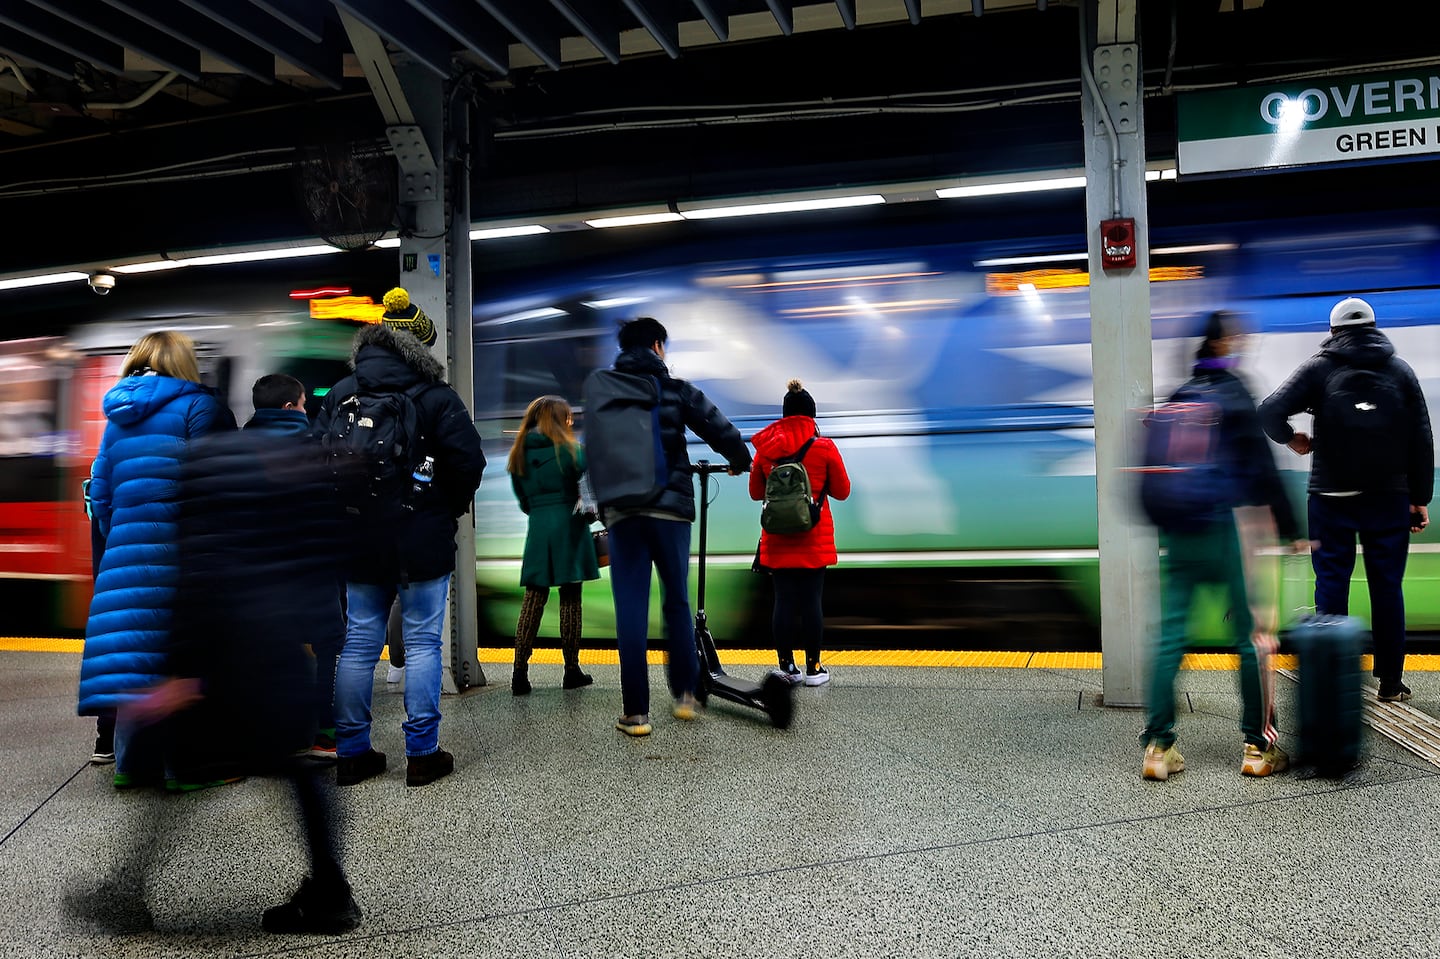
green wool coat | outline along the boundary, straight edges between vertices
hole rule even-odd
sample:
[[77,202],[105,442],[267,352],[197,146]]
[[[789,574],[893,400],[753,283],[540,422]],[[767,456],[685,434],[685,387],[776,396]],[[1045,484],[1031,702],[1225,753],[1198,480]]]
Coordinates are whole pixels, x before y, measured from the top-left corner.
[[586,467],[583,447],[574,454],[562,446],[558,452],[551,440],[538,432],[531,432],[525,439],[525,474],[512,476],[512,486],[521,509],[529,518],[521,571],[521,586],[544,588],[600,578],[589,523],[573,511],[579,495],[579,479]]

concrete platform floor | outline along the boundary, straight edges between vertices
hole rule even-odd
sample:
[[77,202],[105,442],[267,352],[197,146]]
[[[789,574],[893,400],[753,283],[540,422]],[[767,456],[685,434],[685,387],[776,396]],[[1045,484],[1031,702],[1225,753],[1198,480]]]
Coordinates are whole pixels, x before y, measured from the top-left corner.
[[[831,686],[797,690],[797,721],[787,733],[771,729],[759,715],[720,703],[693,725],[670,719],[660,670],[653,669],[655,734],[633,741],[611,727],[620,708],[616,667],[595,666],[596,687],[562,693],[559,666],[533,665],[534,694],[517,700],[503,684],[445,700],[442,742],[458,759],[455,775],[420,789],[403,785],[402,702],[377,672],[376,742],[392,759],[386,776],[339,792],[348,870],[366,919],[359,931],[340,939],[265,936],[258,914],[289,895],[303,876],[301,837],[280,784],[262,779],[180,797],[115,793],[108,768],[87,766],[94,723],[72,715],[79,657],[67,654],[0,652],[0,956],[599,957],[830,956],[878,957],[1440,956],[1440,771],[1368,732],[1366,765],[1347,781],[1241,778],[1235,674],[1182,671],[1179,682],[1181,745],[1190,767],[1164,785],[1140,780],[1139,712],[1096,707],[1101,677],[1095,670],[836,668]],[[137,821],[158,813],[162,825],[145,890],[155,930],[132,935],[69,917],[62,901],[90,888],[116,863]],[[1440,674],[1410,675],[1419,708],[1440,711]],[[1283,745],[1293,745],[1293,686],[1279,679]],[[509,680],[505,667],[489,667],[492,683]]]

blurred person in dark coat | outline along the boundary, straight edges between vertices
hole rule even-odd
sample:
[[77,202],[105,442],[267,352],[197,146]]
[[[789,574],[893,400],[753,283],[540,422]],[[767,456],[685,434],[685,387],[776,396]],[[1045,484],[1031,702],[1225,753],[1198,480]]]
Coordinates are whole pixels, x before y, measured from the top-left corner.
[[328,787],[320,778],[321,766],[306,760],[324,704],[317,694],[315,650],[332,662],[344,635],[338,569],[344,527],[330,472],[318,443],[310,439],[303,384],[291,377],[272,373],[254,384],[255,415],[241,432],[206,438],[193,446],[181,470],[180,553],[182,569],[168,670],[173,677],[157,697],[156,708],[200,698],[183,727],[198,742],[180,755],[207,757],[216,767],[189,777],[198,780],[232,772],[284,775],[292,785],[309,846],[310,874],[290,901],[265,912],[262,925],[269,932],[336,934],[354,928],[361,918],[336,854]]

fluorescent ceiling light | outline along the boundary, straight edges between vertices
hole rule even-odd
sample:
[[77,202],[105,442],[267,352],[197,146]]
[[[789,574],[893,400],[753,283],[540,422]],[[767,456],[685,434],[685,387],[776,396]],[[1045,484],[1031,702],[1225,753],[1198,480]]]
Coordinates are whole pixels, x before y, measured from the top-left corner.
[[679,221],[685,218],[678,213],[666,211],[667,212],[647,213],[615,216],[584,220],[584,224],[597,229],[643,225]]
[[537,224],[528,224],[515,226],[484,229],[471,229],[469,236],[470,240],[475,241],[547,233],[551,232],[547,227]]
[[680,215],[688,220],[697,220],[845,208],[869,205],[882,204],[886,201],[880,194],[866,194],[749,204],[713,207],[680,211]]
[[176,258],[173,262],[183,266],[195,266],[218,265],[252,262],[259,262],[282,259],[308,257],[342,252],[338,247],[327,245],[300,247],[286,247],[191,257]]
[[1067,189],[1083,188],[1086,183],[1086,177],[1082,175],[1028,180],[1014,180],[964,185],[939,189],[935,190],[936,196],[943,199],[1003,195]]
[[377,248],[388,249],[401,247],[401,239],[398,237],[379,239],[373,245]]
[[185,265],[177,260],[165,259],[123,265],[114,267],[111,272],[123,274],[137,274],[161,271],[178,268]]
[[64,272],[58,273],[24,277],[7,280],[0,280],[0,290],[16,289],[54,284],[88,279],[88,274],[81,272]]

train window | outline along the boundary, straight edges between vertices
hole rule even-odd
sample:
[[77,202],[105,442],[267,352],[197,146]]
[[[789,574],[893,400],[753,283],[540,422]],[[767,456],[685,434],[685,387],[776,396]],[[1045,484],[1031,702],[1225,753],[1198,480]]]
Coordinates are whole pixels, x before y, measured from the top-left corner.
[[[581,404],[584,378],[593,370],[609,364],[614,354],[614,331],[560,331],[550,335],[486,346],[488,351],[503,350],[503,366],[495,362],[498,358],[491,353],[486,359],[489,369],[503,368],[504,373],[501,396],[490,399],[492,403],[498,399],[498,409],[484,403],[490,416],[519,417],[534,398],[551,393],[564,397],[573,405]],[[477,369],[487,368],[477,363]]]

